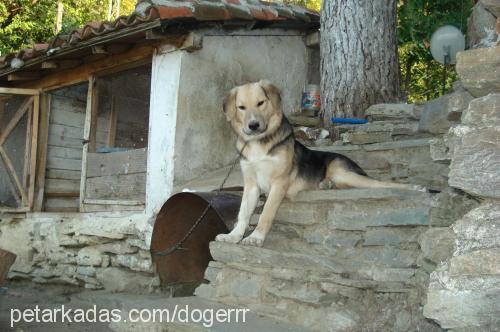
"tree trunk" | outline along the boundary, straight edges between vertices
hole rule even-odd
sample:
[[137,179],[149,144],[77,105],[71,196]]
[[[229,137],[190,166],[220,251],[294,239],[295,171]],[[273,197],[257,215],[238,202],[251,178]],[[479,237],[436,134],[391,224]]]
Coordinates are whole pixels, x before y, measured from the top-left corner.
[[365,111],[370,105],[383,102],[396,102],[400,97],[400,78],[397,48],[396,25],[397,12],[396,7],[396,0],[338,0],[332,1],[324,0],[321,15],[321,94],[323,122],[327,127],[331,127],[330,117],[362,117]]

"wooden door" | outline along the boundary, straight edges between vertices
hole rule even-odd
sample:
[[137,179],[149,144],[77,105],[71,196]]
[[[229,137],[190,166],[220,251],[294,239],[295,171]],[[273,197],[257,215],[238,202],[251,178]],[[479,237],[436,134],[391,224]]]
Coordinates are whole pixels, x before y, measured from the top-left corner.
[[0,88],[0,180],[3,184],[0,188],[0,212],[18,212],[29,211],[33,206],[34,196],[37,150],[40,95],[38,90],[11,88]]

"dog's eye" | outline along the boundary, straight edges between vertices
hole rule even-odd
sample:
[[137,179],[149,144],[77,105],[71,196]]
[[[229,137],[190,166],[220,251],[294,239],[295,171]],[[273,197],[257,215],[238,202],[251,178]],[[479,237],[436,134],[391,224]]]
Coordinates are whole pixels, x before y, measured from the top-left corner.
[[245,110],[246,109],[245,106],[239,106],[237,107],[241,110]]
[[258,102],[257,106],[261,106],[264,102],[265,101],[262,101]]

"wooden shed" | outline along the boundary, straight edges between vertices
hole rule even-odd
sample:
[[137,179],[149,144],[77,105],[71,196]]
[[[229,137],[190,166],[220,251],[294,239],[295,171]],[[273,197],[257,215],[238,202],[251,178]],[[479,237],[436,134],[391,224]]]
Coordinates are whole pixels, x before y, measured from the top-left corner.
[[[137,271],[151,279],[154,273],[149,252],[153,221],[167,199],[199,178],[211,180],[210,174],[230,164],[235,157],[234,136],[221,111],[222,98],[235,85],[268,78],[281,88],[286,112],[299,109],[301,92],[308,80],[311,56],[317,55],[317,49],[309,49],[307,35],[319,28],[319,15],[300,7],[249,0],[196,1],[139,1],[133,14],[110,22],[95,22],[49,41],[0,58],[0,245],[19,256],[12,268],[13,273],[42,282],[70,282],[90,288],[105,288],[110,274],[123,278]],[[76,266],[94,266],[93,275],[82,275]],[[214,182],[205,189],[215,189],[219,184]]]
[[[38,44],[5,57],[0,63],[0,125],[2,129],[0,139],[0,210],[5,211],[96,211],[114,209],[143,209],[146,203],[148,163],[148,151],[152,153],[152,145],[164,142],[150,139],[158,124],[163,135],[175,120],[169,119],[157,124],[159,103],[171,103],[187,90],[200,88],[212,90],[212,100],[207,99],[206,112],[216,111],[220,104],[221,93],[232,85],[255,79],[270,78],[286,89],[291,89],[296,101],[305,82],[304,65],[293,69],[297,62],[307,63],[307,53],[290,54],[286,42],[318,27],[318,15],[302,8],[273,3],[243,0],[214,2],[200,1],[141,1],[132,15],[110,22],[91,23],[64,36],[58,36],[47,44]],[[193,53],[201,51],[208,38],[219,39],[210,55],[215,59],[193,59],[191,65],[204,68],[185,68],[174,74],[184,64],[173,61],[184,61],[189,66],[186,56],[169,59],[170,63],[162,64],[163,58],[172,58],[172,54]],[[223,40],[236,39],[247,51],[260,47],[243,59],[231,51],[237,46]],[[284,62],[277,68],[289,77],[288,81],[275,75],[272,67]],[[268,49],[277,48],[281,50],[267,55],[261,46],[263,40]],[[196,172],[178,178],[181,183],[201,174]],[[215,166],[222,166],[226,157],[215,156]],[[162,98],[168,92],[177,93],[174,99]],[[159,180],[152,165],[148,175]],[[188,106],[175,112],[196,112]],[[295,74],[301,86],[292,82],[291,73]],[[189,74],[204,75],[190,82]],[[205,172],[211,168],[204,161],[200,165]],[[264,67],[262,77],[253,67]],[[165,178],[156,185],[168,187]],[[280,40],[267,39],[280,35]],[[176,83],[172,75],[179,75]],[[197,86],[201,81],[208,86]],[[287,65],[287,58],[293,58]]]

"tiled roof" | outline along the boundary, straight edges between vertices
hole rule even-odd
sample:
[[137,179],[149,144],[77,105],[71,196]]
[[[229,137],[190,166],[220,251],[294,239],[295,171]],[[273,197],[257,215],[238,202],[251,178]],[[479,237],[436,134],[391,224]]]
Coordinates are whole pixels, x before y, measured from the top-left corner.
[[6,69],[21,68],[24,62],[44,55],[55,54],[64,49],[68,49],[81,43],[103,35],[118,32],[123,29],[137,26],[156,21],[176,23],[189,23],[191,28],[196,28],[196,25],[209,22],[248,21],[261,22],[267,27],[284,27],[291,26],[295,27],[314,28],[319,27],[319,14],[298,6],[287,5],[276,2],[268,2],[256,0],[139,0],[135,12],[128,16],[122,16],[112,22],[103,21],[97,22],[90,22],[81,28],[72,31],[66,35],[58,35],[49,42],[36,44],[31,48],[23,49],[18,52],[9,54],[0,58],[0,71],[5,71]]

